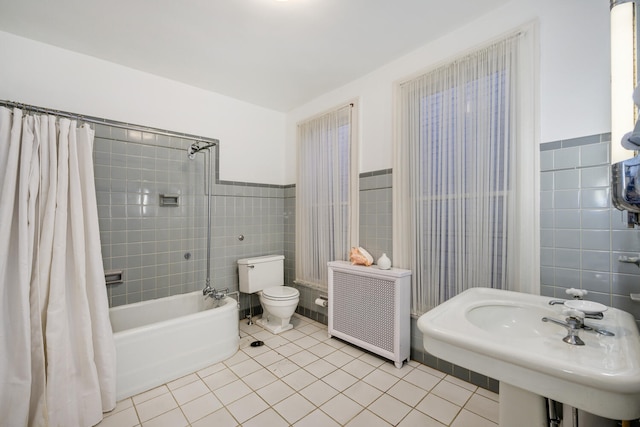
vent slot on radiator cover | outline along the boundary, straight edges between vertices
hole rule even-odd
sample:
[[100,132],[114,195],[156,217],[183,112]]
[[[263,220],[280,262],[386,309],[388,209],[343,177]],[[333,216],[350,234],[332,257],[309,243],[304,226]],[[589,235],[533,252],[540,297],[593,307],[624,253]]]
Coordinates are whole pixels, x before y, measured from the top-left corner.
[[381,270],[375,267],[352,266],[349,262],[339,261],[329,262],[329,335],[337,337],[387,358],[394,360],[397,367],[401,367],[403,361],[409,359],[410,351],[410,271],[401,269]]
[[394,324],[389,320],[393,318],[395,302],[395,281],[391,280],[362,276],[336,271],[333,278],[334,282],[333,302],[334,306],[333,327],[339,331],[393,353]]

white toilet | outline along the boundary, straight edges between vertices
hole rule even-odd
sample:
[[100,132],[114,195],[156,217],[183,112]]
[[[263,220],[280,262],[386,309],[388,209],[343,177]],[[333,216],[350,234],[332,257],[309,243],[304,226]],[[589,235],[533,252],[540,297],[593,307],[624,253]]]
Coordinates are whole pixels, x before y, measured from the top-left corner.
[[256,321],[257,324],[275,334],[294,328],[290,321],[291,317],[295,311],[299,301],[299,290],[284,285],[284,255],[270,255],[252,258],[241,259],[237,261],[239,270],[239,292],[252,294],[258,292],[263,311],[262,318]]

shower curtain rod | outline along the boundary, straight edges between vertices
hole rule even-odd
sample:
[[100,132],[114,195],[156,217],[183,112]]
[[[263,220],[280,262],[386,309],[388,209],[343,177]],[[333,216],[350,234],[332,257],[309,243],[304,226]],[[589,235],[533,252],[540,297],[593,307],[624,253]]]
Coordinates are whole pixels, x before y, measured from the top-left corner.
[[141,126],[113,120],[67,112],[58,110],[35,106],[17,102],[4,100],[0,100],[0,106],[21,108],[28,111],[46,114],[50,114],[67,118],[74,119],[88,123],[101,124],[128,130],[152,133],[167,136],[215,144],[216,146],[220,140],[200,136],[175,132],[151,127]]

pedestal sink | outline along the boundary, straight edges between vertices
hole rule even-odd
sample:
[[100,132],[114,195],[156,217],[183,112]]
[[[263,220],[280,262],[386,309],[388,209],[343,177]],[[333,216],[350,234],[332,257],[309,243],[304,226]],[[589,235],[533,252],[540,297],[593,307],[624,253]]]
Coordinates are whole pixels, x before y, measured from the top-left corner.
[[[521,293],[484,288],[473,288],[454,297],[423,315],[418,319],[418,327],[423,334],[424,350],[437,357],[500,381],[500,427],[524,426],[522,412],[528,410],[537,413],[544,410],[542,397],[546,397],[606,418],[628,420],[640,418],[640,336],[634,319],[629,313],[609,307],[601,320],[584,319],[586,325],[613,332],[615,336],[605,336],[592,331],[580,330],[579,335],[586,345],[580,346],[569,345],[561,340],[568,334],[563,326],[540,320],[544,317],[564,320],[563,305],[549,305],[550,298]],[[536,408],[523,408],[530,404]]]

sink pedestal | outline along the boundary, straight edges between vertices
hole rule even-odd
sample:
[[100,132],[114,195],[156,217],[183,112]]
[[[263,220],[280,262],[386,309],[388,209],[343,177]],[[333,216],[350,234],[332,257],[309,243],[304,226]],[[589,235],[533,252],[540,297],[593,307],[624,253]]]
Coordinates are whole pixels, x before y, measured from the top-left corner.
[[511,427],[515,426],[524,427],[547,427],[546,412],[546,403],[544,398],[540,396],[530,392],[500,381],[499,406],[499,427]]

